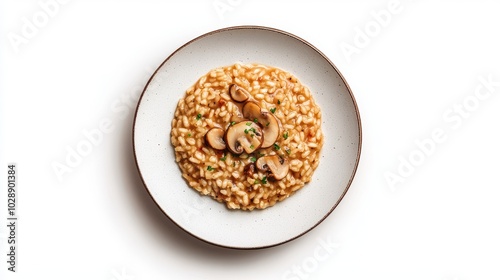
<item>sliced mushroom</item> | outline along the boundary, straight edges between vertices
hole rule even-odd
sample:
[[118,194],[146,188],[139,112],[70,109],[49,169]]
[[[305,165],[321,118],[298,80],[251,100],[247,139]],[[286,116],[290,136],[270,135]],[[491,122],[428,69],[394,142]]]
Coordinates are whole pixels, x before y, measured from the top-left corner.
[[280,180],[284,178],[288,174],[289,170],[289,165],[287,160],[277,155],[272,155],[270,156],[264,156],[258,159],[255,163],[257,168],[262,171],[269,172],[271,173],[267,176],[270,178],[274,178],[276,180]]
[[277,118],[273,114],[266,110],[262,109],[257,103],[252,101],[247,101],[244,105],[242,109],[243,116],[251,120],[256,120],[260,124],[263,129],[263,132],[265,136],[264,142],[262,144],[262,148],[267,148],[273,145],[277,139],[280,133],[280,129],[279,124]]
[[246,121],[239,122],[231,126],[229,126],[224,136],[224,139],[227,145],[227,147],[232,153],[236,154],[240,154],[244,152],[244,151],[249,154],[260,148],[264,140],[264,136],[261,129],[258,125],[251,121],[245,120]]
[[223,139],[224,135],[224,130],[220,128],[216,127],[212,127],[205,135],[205,139],[206,143],[214,149],[217,150],[223,150],[226,148],[226,144]]
[[239,102],[239,103],[244,102],[248,99],[250,95],[248,91],[239,86],[235,84],[232,84],[229,88],[229,93],[231,97],[234,101]]

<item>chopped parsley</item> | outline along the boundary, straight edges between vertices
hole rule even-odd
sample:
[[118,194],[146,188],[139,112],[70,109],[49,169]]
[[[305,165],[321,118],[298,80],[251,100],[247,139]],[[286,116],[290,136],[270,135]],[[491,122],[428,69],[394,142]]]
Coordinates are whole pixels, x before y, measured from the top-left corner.
[[261,180],[262,184],[266,184],[267,182],[267,178],[265,175]]
[[285,150],[289,156],[291,154],[291,150],[287,147],[286,149],[285,147]]
[[214,168],[213,167],[209,165],[207,168],[208,171],[213,171],[216,169]]
[[270,125],[270,122],[268,122],[267,124],[266,122],[266,127]]
[[254,149],[254,145],[250,145],[250,148],[253,149]]
[[246,124],[247,126],[251,126],[252,124],[252,122],[247,122]]
[[258,122],[258,119],[256,118],[254,118],[253,122],[256,123]]
[[222,155],[224,156],[219,159],[222,161],[226,161],[227,157],[227,155]]
[[252,162],[256,162],[256,158],[254,157],[250,157],[250,161]]
[[276,151],[279,150],[280,150],[280,146],[276,143],[274,143],[273,146]]
[[254,184],[259,184],[260,182],[260,181],[256,179],[254,182]]
[[265,156],[265,154],[258,152],[258,156],[260,157]]
[[288,137],[289,136],[288,131],[287,131],[283,133],[283,138],[286,140]]
[[193,135],[190,133],[189,132],[187,136],[190,137]]
[[200,120],[202,116],[200,113],[198,115],[197,113],[196,120]]
[[276,110],[276,108],[270,108],[270,111],[274,114]]
[[246,129],[244,131],[245,134],[248,134],[248,131],[250,130]]
[[279,99],[277,103],[279,106],[281,103],[281,101]]
[[230,121],[230,126],[232,126],[237,122],[233,121],[231,123]]

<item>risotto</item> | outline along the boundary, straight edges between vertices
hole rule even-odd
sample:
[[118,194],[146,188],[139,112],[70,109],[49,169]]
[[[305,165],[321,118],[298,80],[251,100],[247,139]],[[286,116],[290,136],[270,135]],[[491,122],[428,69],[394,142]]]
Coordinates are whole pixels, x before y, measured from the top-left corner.
[[203,195],[208,195],[232,209],[250,210],[267,208],[287,198],[301,188],[312,179],[313,173],[318,165],[324,137],[321,130],[321,112],[308,88],[299,82],[292,74],[278,68],[256,64],[236,64],[211,70],[186,91],[184,97],[179,100],[172,123],[171,142],[175,150],[175,156],[183,177],[190,186]]

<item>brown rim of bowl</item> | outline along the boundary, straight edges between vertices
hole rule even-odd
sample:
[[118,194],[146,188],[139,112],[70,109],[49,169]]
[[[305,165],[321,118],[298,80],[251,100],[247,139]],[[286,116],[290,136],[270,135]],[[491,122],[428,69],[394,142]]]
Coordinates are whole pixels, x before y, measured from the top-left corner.
[[[322,223],[335,209],[342,200],[349,189],[357,170],[360,159],[362,142],[362,131],[360,113],[354,96],[350,87],[344,77],[330,59],[318,49],[307,41],[291,33],[274,28],[261,26],[249,25],[242,25],[223,28],[206,33],[195,38],[189,41],[178,48],[161,63],[151,76],[144,88],[138,101],[134,116],[132,132],[132,142],[136,166],[141,178],[144,187],[157,206],[165,216],[173,222],[178,227],[197,239],[212,245],[224,248],[243,250],[250,250],[270,248],[284,244],[294,240],[304,235]],[[135,147],[135,127],[137,118],[138,110],[145,92],[149,85],[152,79],[163,65],[173,56],[182,49],[193,42],[208,36],[221,32],[237,30],[245,30],[248,29],[253,29],[273,32],[288,36],[301,42],[309,47],[319,54],[322,58],[326,60],[339,76],[345,85],[351,97],[355,110],[357,119],[359,136],[358,149],[357,156],[353,171],[346,187],[344,191],[333,206],[315,225],[296,236],[281,242],[274,244],[256,247],[236,247],[219,244],[206,240],[190,232],[182,227],[167,214],[161,207],[152,195],[147,187],[138,163]]]

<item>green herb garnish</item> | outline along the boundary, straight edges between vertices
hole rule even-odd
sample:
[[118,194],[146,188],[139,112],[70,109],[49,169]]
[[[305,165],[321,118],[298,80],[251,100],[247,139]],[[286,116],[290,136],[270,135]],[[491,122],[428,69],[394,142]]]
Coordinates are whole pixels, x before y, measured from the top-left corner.
[[214,168],[213,167],[209,165],[207,168],[208,171],[213,171],[216,169]]
[[267,178],[265,175],[261,180],[262,184],[266,184],[267,182]]
[[235,121],[231,121],[230,124],[230,126],[233,126],[236,122]]
[[251,126],[252,124],[252,122],[247,122],[246,124],[247,126]]
[[274,143],[273,146],[275,150],[280,150],[280,146],[276,143]]
[[289,136],[288,131],[287,131],[283,133],[283,138],[286,140],[288,137]]
[[196,120],[200,120],[202,116],[200,113],[198,115],[197,113]]
[[270,111],[274,114],[276,110],[276,108],[270,108]]
[[281,103],[281,101],[279,99],[277,103],[279,106]]
[[250,161],[252,162],[256,162],[257,159],[254,157],[250,157]]

